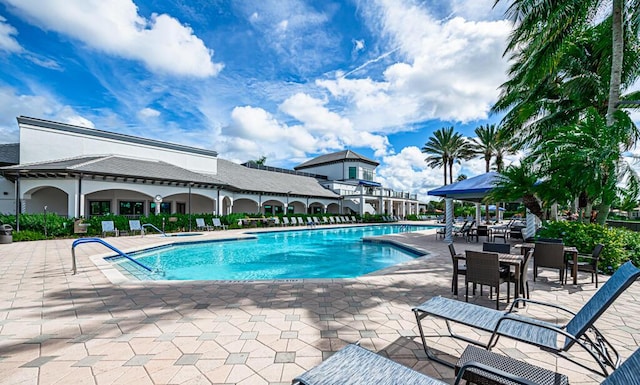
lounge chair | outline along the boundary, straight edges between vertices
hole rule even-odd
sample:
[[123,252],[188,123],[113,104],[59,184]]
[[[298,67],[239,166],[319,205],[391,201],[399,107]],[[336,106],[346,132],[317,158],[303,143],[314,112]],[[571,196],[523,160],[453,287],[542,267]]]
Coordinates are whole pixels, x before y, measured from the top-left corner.
[[320,221],[319,221],[318,217],[313,216],[312,218],[314,226],[320,225]]
[[284,226],[288,226],[293,225],[290,222],[288,217],[284,216],[283,215],[282,220]]
[[218,229],[226,230],[227,228],[227,226],[221,223],[221,222],[220,218],[213,218],[212,221],[214,230],[220,228]]
[[[450,366],[450,363],[434,355],[428,347],[422,326],[422,319],[431,316],[445,320],[450,336],[481,346],[489,350],[495,346],[501,336],[534,345],[548,352],[554,353],[586,369],[606,377],[610,369],[616,369],[620,363],[620,356],[611,343],[595,328],[594,323],[625,289],[629,287],[640,275],[640,270],[628,261],[621,266],[609,279],[584,305],[577,313],[553,304],[522,298],[517,298],[505,312],[442,297],[434,297],[412,309],[415,315],[424,349],[429,358]],[[556,324],[543,320],[512,313],[518,303],[546,306],[574,315],[566,325]],[[487,343],[454,333],[450,323],[457,323],[490,333],[492,334]],[[576,344],[584,349],[599,366],[600,371],[570,358],[566,352]]]
[[[295,385],[368,385],[372,384],[381,385],[447,385],[448,383],[430,377],[373,352],[354,344],[349,344],[315,367],[295,378],[291,383]],[[509,380],[516,384],[537,385],[532,382],[518,377],[505,371],[472,361],[462,366],[455,380],[454,385],[460,384],[464,375],[471,369],[487,371],[504,380]]]
[[297,221],[298,225],[305,225],[305,222],[303,217],[297,217]]
[[118,230],[116,229],[113,221],[103,221],[101,222],[102,232],[102,236],[105,237],[109,233],[113,233],[114,236],[118,236]]
[[198,230],[210,231],[213,230],[213,226],[206,225],[204,218],[196,218],[196,225]]
[[335,216],[335,218],[334,218],[337,224],[342,224],[342,221],[340,217],[339,216]]
[[329,223],[332,224],[336,224],[335,218],[332,216],[331,216],[327,219],[329,219]]
[[323,216],[322,219],[322,223],[326,225],[327,224],[329,224],[329,222],[327,218],[328,217]]
[[355,216],[351,216],[351,219],[352,223],[358,223],[358,221],[356,217]]
[[140,220],[129,220],[129,229],[133,235],[136,231],[140,233],[138,234],[142,234],[142,226]]

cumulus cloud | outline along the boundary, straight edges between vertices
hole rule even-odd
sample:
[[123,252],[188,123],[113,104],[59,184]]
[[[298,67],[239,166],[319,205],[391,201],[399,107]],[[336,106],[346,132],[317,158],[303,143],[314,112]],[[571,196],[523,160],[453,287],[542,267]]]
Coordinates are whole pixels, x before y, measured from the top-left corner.
[[381,80],[339,76],[335,79],[320,80],[315,83],[331,92],[332,96],[349,104],[351,110],[347,112],[350,119],[359,125],[389,132],[396,130],[401,126],[431,119],[465,122],[486,118],[491,106],[498,96],[498,86],[506,80],[507,61],[502,56],[506,40],[512,28],[509,21],[469,21],[459,16],[444,20],[436,20],[428,10],[410,2],[401,3],[383,0],[367,11],[368,18],[389,40],[389,46],[397,50],[398,55],[403,59],[387,67]]
[[124,58],[140,61],[152,71],[171,74],[201,77],[216,76],[224,65],[212,61],[213,51],[207,48],[202,40],[195,35],[192,29],[167,14],[154,14],[148,19],[139,15],[137,7],[132,0],[115,0],[107,2],[99,0],[52,0],[44,2],[37,0],[5,0],[17,14],[24,15],[27,20],[46,30],[52,30],[79,40],[91,48]]
[[15,38],[14,36],[18,34],[16,29],[12,26],[7,23],[4,17],[0,16],[0,50],[11,52],[18,52],[22,51],[22,48]]

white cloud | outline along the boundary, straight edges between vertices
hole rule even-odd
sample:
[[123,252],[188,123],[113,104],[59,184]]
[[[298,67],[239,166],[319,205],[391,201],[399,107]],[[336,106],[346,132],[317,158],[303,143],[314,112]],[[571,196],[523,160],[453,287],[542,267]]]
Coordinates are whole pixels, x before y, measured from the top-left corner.
[[136,5],[130,0],[114,0],[106,2],[99,0],[51,0],[44,2],[37,0],[5,0],[16,9],[16,13],[25,15],[28,20],[46,30],[51,30],[67,35],[84,43],[94,49],[125,58],[143,62],[150,70],[163,73],[201,77],[215,76],[223,68],[222,64],[212,62],[213,51],[207,48],[201,39],[197,37],[192,29],[167,14],[153,14],[149,20],[139,15]]
[[386,67],[383,79],[375,81],[369,78],[340,78],[316,81],[317,85],[326,88],[332,96],[347,103],[347,115],[355,125],[392,133],[400,126],[432,119],[466,122],[486,118],[490,107],[497,98],[499,85],[506,80],[507,61],[502,56],[506,40],[512,28],[508,20],[473,22],[457,17],[443,21],[437,20],[425,9],[410,2],[381,1],[366,12],[371,24],[381,30],[383,35],[388,37],[389,45],[404,59]]
[[138,112],[138,116],[143,119],[156,118],[160,116],[160,111],[147,107],[145,107]]
[[5,143],[18,142],[19,137],[18,127],[15,118],[22,115],[51,120],[93,128],[94,126],[93,122],[76,111],[71,107],[58,102],[55,98],[40,90],[32,94],[19,94],[14,89],[7,87],[0,87],[0,131],[2,134],[0,141]]
[[22,47],[17,41],[14,36],[18,34],[16,29],[12,26],[7,23],[4,17],[0,16],[0,50],[11,52],[22,52]]
[[422,153],[418,147],[410,146],[402,149],[400,153],[383,157],[381,164],[376,171],[378,180],[386,187],[394,189],[396,191],[403,191],[417,194],[419,200],[425,201],[435,199],[428,196],[427,192],[443,185],[443,169],[429,169],[424,160],[426,155]]

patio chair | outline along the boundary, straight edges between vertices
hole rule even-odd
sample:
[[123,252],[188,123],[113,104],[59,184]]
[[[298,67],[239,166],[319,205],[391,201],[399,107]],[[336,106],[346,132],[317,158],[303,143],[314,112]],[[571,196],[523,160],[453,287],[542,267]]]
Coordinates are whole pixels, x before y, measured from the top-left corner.
[[196,218],[196,225],[198,230],[210,231],[213,230],[213,226],[206,225],[204,218]]
[[[221,223],[221,222],[220,218],[215,218],[215,216],[212,220],[214,230],[220,228],[218,229],[226,230],[227,228],[227,226]],[[277,217],[276,216],[274,223],[278,225],[279,225],[279,221]]]
[[560,283],[564,283],[565,262],[564,245],[561,243],[552,243],[536,241],[533,255],[534,261],[534,283],[538,274],[538,268],[543,267],[548,268],[559,269]]
[[296,217],[297,219],[297,224],[301,226],[305,225],[305,222],[303,217]]
[[105,236],[109,233],[113,233],[114,236],[118,236],[118,230],[116,229],[113,221],[103,221],[101,222],[102,232],[102,237],[107,237]]
[[511,252],[511,246],[510,244],[498,243],[484,242],[483,245],[483,251],[488,252],[492,252],[508,254]]
[[[508,282],[509,274],[508,270],[501,270],[498,253],[493,253],[481,252],[466,250],[466,264],[467,270],[465,282],[465,302],[468,302],[469,288],[469,283],[474,284],[474,293],[476,284],[481,285],[481,296],[482,294],[482,287],[485,285],[496,289],[496,309],[499,309],[500,285],[503,283]],[[510,285],[507,283],[507,303],[509,302],[510,296]],[[490,295],[494,295],[491,289]]]
[[[599,258],[602,251],[604,245],[600,244],[597,244],[592,251],[591,255],[578,254],[579,260],[577,264],[577,270],[591,273],[591,279],[594,284],[594,276],[595,278],[595,287],[598,288],[598,276],[599,272],[598,268]],[[573,259],[568,258],[565,262],[565,285],[567,280],[567,271],[571,271],[574,263]]]
[[[640,270],[629,261],[621,266],[607,281],[583,306],[577,313],[553,304],[518,297],[505,312],[438,296],[431,299],[412,309],[416,318],[424,350],[428,357],[450,367],[449,362],[438,357],[431,352],[427,344],[421,320],[429,316],[445,320],[450,336],[491,350],[502,336],[533,345],[564,358],[590,371],[606,377],[610,371],[617,368],[620,363],[620,355],[613,346],[599,331],[593,324],[623,292],[640,277]],[[563,325],[523,315],[512,314],[518,303],[544,306],[563,311],[573,316],[567,324]],[[452,332],[451,323],[457,323],[490,333],[490,337],[487,343]],[[574,345],[578,345],[588,353],[597,364],[599,370],[592,365],[587,365],[571,358],[567,353]]]
[[142,234],[142,226],[140,220],[129,220],[129,229],[133,235],[136,231],[140,233],[138,234]]
[[[452,242],[448,246],[452,261],[453,265],[453,270],[452,285],[451,289],[455,296],[458,294],[458,276],[461,275],[466,277],[467,268],[465,264],[460,264],[458,257],[462,256],[462,254],[457,254],[454,246]],[[474,295],[475,293],[475,286],[474,288]]]
[[326,225],[330,223],[329,222],[326,216],[323,216],[322,219],[322,223]]
[[479,237],[482,236],[486,237],[487,240],[490,240],[492,236],[492,229],[485,225],[479,225],[475,228],[472,228],[469,233],[469,238],[471,238],[475,237],[477,242],[479,241]]
[[288,217],[284,216],[282,218],[282,222],[284,226],[290,226],[291,224]]
[[336,224],[335,218],[332,216],[331,215],[328,219],[330,224]]
[[[372,384],[381,385],[399,385],[403,384],[422,385],[445,385],[449,383],[430,377],[380,355],[372,352],[355,344],[349,344],[315,367],[293,379],[292,384],[297,385],[368,385]],[[474,362],[470,362],[461,368],[455,380],[454,385],[460,384],[464,375],[473,368],[489,371],[495,375],[516,384],[532,385],[536,384],[501,370]]]

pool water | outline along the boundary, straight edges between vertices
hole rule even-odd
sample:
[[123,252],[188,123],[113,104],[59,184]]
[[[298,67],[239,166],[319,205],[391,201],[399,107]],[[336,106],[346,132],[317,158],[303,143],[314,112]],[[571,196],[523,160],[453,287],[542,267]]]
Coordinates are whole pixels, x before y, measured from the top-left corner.
[[258,233],[255,239],[215,242],[184,243],[155,249],[133,255],[138,261],[160,273],[145,277],[138,277],[144,279],[188,280],[250,280],[320,278],[349,278],[359,276],[413,259],[419,255],[386,243],[363,242],[361,238],[428,229],[433,227],[422,226],[381,225],[379,226],[351,227],[328,229],[319,228],[310,230]]

